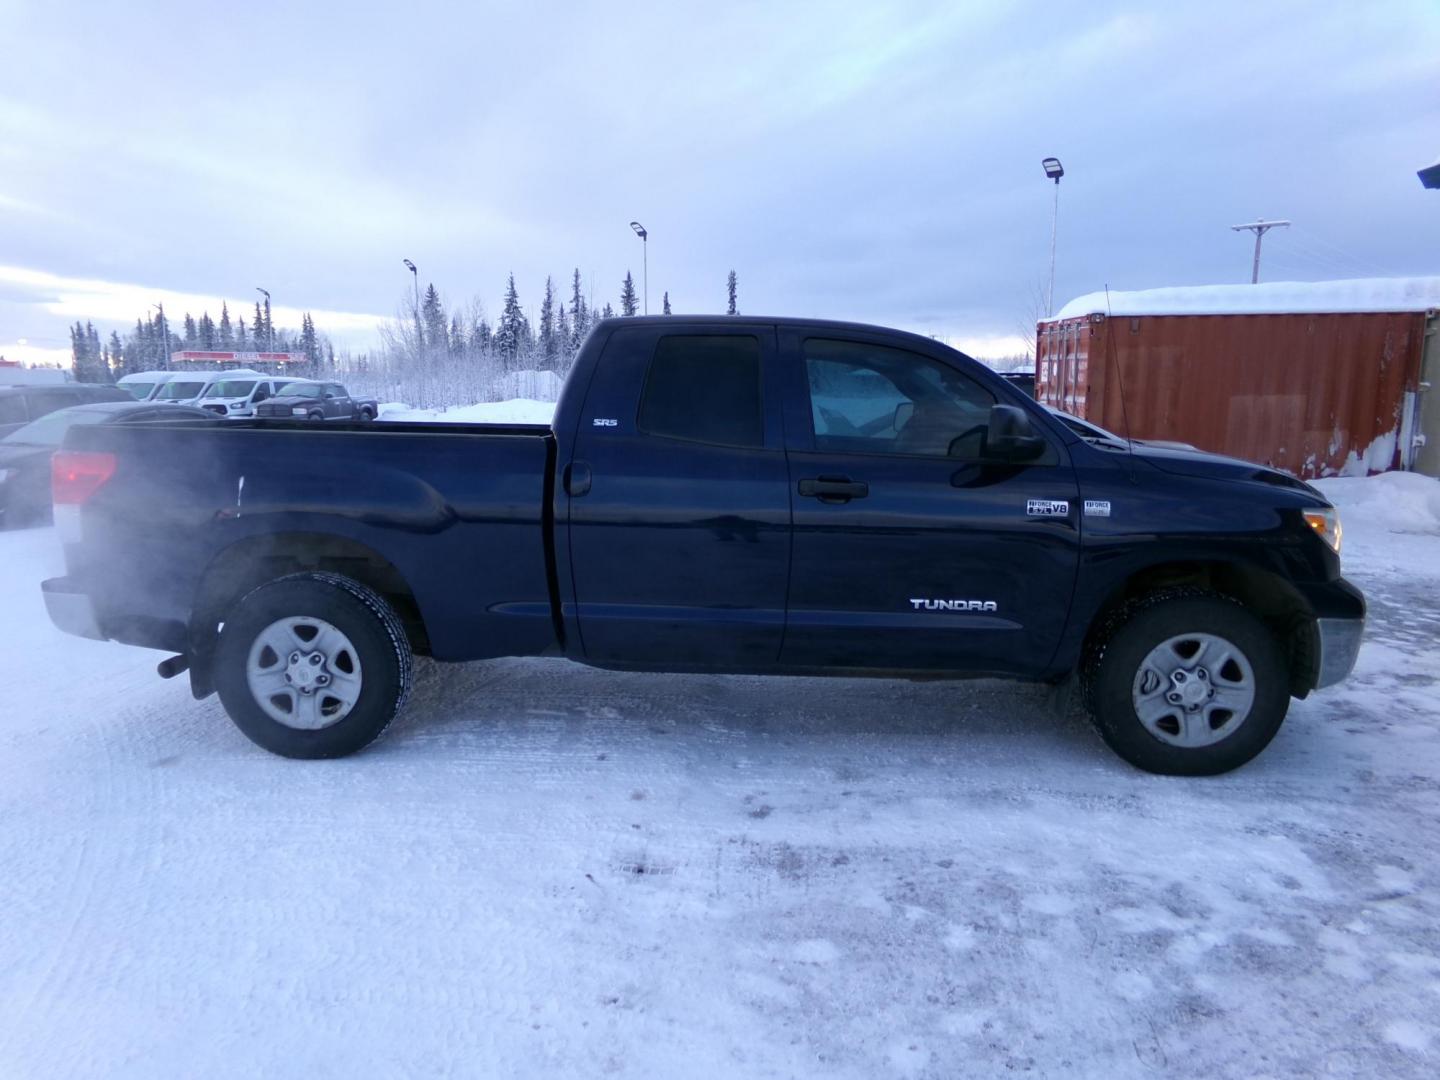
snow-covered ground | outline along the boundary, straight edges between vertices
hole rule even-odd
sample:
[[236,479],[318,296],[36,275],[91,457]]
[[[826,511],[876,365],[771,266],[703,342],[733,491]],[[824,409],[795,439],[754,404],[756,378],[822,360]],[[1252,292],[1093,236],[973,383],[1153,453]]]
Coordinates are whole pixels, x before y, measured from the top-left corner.
[[1078,719],[1054,720],[1035,687],[624,675],[539,660],[422,668],[405,718],[370,752],[337,762],[287,762],[252,747],[209,702],[153,675],[158,654],[64,637],[46,623],[35,582],[60,568],[51,530],[0,533],[0,1077],[320,1076],[993,1077],[1435,1076],[1440,1045],[1440,483],[1404,475],[1321,484],[1345,509],[1347,573],[1370,594],[1374,619],[1353,681],[1295,705],[1276,743],[1247,769],[1209,781],[1156,778],[1128,769]]
[[520,398],[503,401],[454,407],[446,409],[416,409],[398,401],[379,404],[379,419],[389,421],[408,421],[458,423],[499,423],[550,424],[555,407],[555,402]]

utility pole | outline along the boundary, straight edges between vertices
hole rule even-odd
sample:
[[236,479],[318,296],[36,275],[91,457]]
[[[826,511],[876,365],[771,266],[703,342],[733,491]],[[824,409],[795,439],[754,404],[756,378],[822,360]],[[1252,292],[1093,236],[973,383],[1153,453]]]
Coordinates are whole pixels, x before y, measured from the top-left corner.
[[1252,271],[1252,284],[1258,283],[1262,240],[1263,236],[1269,229],[1277,227],[1289,227],[1291,223],[1287,220],[1275,220],[1269,221],[1260,219],[1253,223],[1230,226],[1233,231],[1243,231],[1250,230],[1255,232],[1255,244]]

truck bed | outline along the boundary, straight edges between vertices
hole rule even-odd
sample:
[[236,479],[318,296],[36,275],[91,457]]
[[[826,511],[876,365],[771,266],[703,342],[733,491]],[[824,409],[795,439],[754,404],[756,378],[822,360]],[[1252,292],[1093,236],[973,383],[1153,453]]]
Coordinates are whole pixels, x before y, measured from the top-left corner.
[[[327,537],[320,549],[332,561],[365,558],[382,563],[409,585],[429,636],[426,651],[445,661],[547,651],[557,643],[551,600],[553,435],[545,425],[236,421],[224,424],[100,426],[73,431],[66,448],[115,453],[117,473],[86,506],[84,543],[67,545],[69,579],[93,597],[106,635],[131,643],[185,651],[187,619],[200,604],[199,584],[221,560],[302,546],[305,536]],[[117,566],[107,553],[126,552],[126,564]]]

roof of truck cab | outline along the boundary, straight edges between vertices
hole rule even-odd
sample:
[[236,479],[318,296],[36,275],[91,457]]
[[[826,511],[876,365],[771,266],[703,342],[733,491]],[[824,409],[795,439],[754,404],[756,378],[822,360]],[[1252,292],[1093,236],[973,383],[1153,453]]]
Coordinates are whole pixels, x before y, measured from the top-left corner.
[[614,328],[644,326],[673,326],[679,324],[704,324],[710,326],[745,326],[828,330],[848,332],[878,333],[906,338],[922,343],[941,346],[956,352],[960,352],[939,339],[917,333],[874,324],[837,320],[788,316],[734,315],[712,314],[680,314],[645,316],[617,316],[601,320],[597,327]]

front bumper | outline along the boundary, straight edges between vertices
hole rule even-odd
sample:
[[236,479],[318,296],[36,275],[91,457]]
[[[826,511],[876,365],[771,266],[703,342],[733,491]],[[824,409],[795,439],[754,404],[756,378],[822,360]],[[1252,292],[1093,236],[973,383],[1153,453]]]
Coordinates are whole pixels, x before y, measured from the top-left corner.
[[66,578],[42,580],[41,586],[48,615],[55,626],[66,633],[97,640],[108,640],[100,628],[93,603],[88,595],[73,590]]
[[1355,665],[1363,636],[1364,618],[1318,618],[1316,622],[1319,656],[1315,688],[1319,689],[1339,683],[1349,676]]

